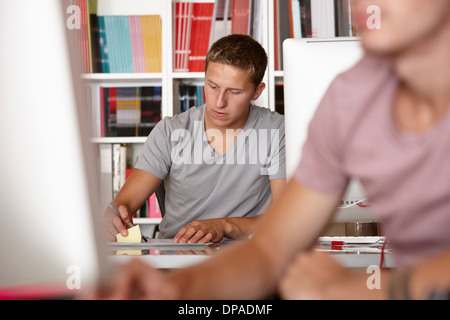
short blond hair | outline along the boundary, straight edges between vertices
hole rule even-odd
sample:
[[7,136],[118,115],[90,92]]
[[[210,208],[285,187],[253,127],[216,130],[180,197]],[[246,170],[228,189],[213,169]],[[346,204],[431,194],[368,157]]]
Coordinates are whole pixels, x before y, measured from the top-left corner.
[[267,55],[263,47],[254,39],[251,36],[242,34],[232,34],[219,39],[211,46],[206,57],[205,71],[207,70],[209,62],[219,63],[229,65],[238,68],[247,72],[251,75],[251,81],[256,87],[261,83],[264,76],[268,60]]

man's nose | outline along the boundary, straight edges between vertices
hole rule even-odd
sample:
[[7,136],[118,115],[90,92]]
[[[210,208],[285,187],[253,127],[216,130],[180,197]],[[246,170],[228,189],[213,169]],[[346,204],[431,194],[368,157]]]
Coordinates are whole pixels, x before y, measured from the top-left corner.
[[226,92],[227,91],[220,91],[217,97],[216,102],[216,107],[219,108],[223,108],[227,105]]

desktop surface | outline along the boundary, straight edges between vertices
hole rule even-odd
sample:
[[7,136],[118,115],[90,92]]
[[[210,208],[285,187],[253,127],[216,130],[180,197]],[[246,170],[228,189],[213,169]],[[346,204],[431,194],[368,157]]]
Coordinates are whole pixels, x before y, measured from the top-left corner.
[[[219,253],[228,247],[233,245],[233,241],[229,242],[216,244],[210,243],[203,244],[195,243],[173,243],[172,239],[148,239],[148,242],[136,243],[118,243],[110,242],[107,246],[110,260],[113,264],[126,262],[133,258],[143,259],[142,260],[157,268],[166,269],[171,269],[187,267],[205,260],[214,255]],[[394,263],[389,246],[383,246],[385,237],[319,237],[318,244],[315,250],[323,251],[329,253],[345,267],[352,268],[366,268],[373,265],[379,266],[381,261],[383,266],[389,268],[394,267]],[[330,245],[337,242],[342,245]]]

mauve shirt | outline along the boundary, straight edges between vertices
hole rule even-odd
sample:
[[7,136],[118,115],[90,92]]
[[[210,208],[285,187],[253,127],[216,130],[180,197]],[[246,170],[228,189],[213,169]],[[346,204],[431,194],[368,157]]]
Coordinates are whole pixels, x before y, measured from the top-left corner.
[[393,108],[398,86],[398,80],[388,60],[366,55],[354,67],[338,76],[333,82],[324,96],[310,124],[307,141],[303,147],[302,157],[294,176],[295,180],[305,186],[326,194],[341,195],[351,176],[359,179],[365,189],[372,212],[382,223],[384,233],[389,241],[396,265],[400,267],[412,265],[425,258],[450,248],[450,111],[446,112],[442,118],[425,132],[421,134],[403,131],[395,125],[393,115]]

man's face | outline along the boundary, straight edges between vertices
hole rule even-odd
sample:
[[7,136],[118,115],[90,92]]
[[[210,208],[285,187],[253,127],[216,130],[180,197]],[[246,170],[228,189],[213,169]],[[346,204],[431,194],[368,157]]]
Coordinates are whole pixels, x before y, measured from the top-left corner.
[[[393,54],[400,53],[412,47],[420,45],[439,31],[442,26],[448,22],[450,10],[450,0],[444,0],[352,0],[352,13],[354,21],[358,25],[361,37],[362,44],[366,51],[383,54]],[[379,10],[379,28],[370,30],[367,26],[367,20],[374,14],[378,14],[373,11],[368,13],[367,9],[372,6]]]
[[248,118],[250,101],[258,99],[265,86],[262,82],[256,89],[254,84],[250,80],[250,75],[246,72],[240,69],[227,65],[218,63],[210,62],[206,71],[204,89],[206,101],[205,123],[208,127],[212,127],[218,129],[235,129],[242,128],[245,124]]

